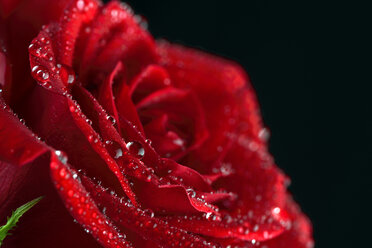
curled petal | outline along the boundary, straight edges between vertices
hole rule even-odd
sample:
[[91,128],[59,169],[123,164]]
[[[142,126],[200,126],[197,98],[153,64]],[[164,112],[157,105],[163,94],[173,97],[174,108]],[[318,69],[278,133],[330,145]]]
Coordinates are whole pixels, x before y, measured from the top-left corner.
[[94,72],[98,67],[101,72],[110,72],[117,63],[121,60],[125,66],[127,72],[127,76],[131,77],[140,71],[143,66],[156,60],[155,45],[153,40],[150,35],[137,24],[128,8],[113,0],[103,8],[90,26],[90,34],[86,41],[86,46],[82,55],[80,74],[84,83],[86,81],[89,71]]
[[125,177],[120,171],[121,170],[105,148],[99,136],[89,124],[90,120],[82,113],[79,105],[75,102],[65,95],[58,94],[41,87],[37,87],[30,101],[27,119],[28,123],[38,135],[50,145],[58,149],[66,152],[69,156],[69,160],[73,166],[78,169],[83,169],[88,175],[101,179],[103,183],[109,185],[119,192],[124,191],[135,203],[135,198]]
[[106,192],[103,188],[95,184],[87,178],[83,178],[84,185],[89,189],[93,197],[97,202],[101,202],[103,207],[105,207],[107,215],[111,217],[116,224],[132,230],[144,236],[148,239],[159,245],[166,247],[198,247],[202,248],[206,247],[221,247],[217,244],[214,244],[206,241],[202,238],[196,235],[190,234],[183,230],[172,226],[161,220],[155,217],[153,213],[149,210],[146,211],[134,208],[130,203],[124,202],[119,198]]

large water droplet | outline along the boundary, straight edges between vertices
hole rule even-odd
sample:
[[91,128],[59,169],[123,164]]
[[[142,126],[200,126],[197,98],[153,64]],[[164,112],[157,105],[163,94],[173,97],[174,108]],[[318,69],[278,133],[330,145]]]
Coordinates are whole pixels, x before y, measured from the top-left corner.
[[39,66],[35,66],[32,68],[32,72],[31,72],[34,78],[38,81],[42,82],[42,83],[47,81],[49,78],[49,74],[46,68],[42,66],[38,65]]
[[76,2],[76,6],[79,11],[83,11],[85,6],[85,1],[83,0],[79,0]]
[[132,141],[127,143],[126,146],[129,151],[129,153],[133,156],[137,157],[138,158],[142,158],[144,156],[145,152],[144,148],[143,148],[142,144],[136,141]]
[[187,194],[192,198],[196,197],[196,193],[193,189],[189,188],[187,189],[186,190]]
[[108,151],[113,158],[118,159],[121,157],[122,157],[123,153],[122,148],[118,142],[114,141],[105,141],[105,146]]
[[37,43],[31,43],[28,48],[30,54],[31,54],[35,56],[40,56],[40,52],[41,48],[39,44]]
[[116,123],[116,121],[114,117],[109,115],[107,115],[106,119],[107,117],[107,121],[108,119],[114,126]]

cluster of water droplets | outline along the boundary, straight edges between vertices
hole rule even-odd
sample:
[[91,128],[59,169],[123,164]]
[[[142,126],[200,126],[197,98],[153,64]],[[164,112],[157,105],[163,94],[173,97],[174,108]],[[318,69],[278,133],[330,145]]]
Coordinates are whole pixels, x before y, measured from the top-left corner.
[[84,191],[79,185],[81,182],[76,172],[71,170],[67,166],[67,156],[61,151],[56,150],[54,153],[57,157],[59,161],[52,161],[51,164],[52,173],[55,179],[54,182],[55,186],[62,196],[65,201],[66,206],[78,222],[82,225],[86,232],[91,234],[104,244],[111,244],[118,247],[127,247],[124,235],[119,234],[115,227],[110,223],[108,221],[104,215],[99,211],[88,192]]
[[[115,195],[110,199],[114,201],[110,205],[108,215],[113,217],[114,221],[121,223],[125,226],[129,226],[135,230],[140,231],[143,236],[150,239],[159,244],[166,247],[215,247],[211,243],[202,240],[197,236],[191,234],[186,231],[173,226],[168,223],[166,219],[156,216],[154,212],[150,209],[143,209],[135,207],[130,201],[124,201],[123,198],[119,198]],[[104,198],[102,198],[99,202],[103,202]]]
[[[75,82],[76,76],[74,70],[69,66],[63,64],[55,63],[54,54],[52,50],[51,42],[49,38],[42,37],[33,41],[29,46],[29,53],[35,58],[31,61],[34,61],[34,65],[31,69],[31,74],[40,84],[49,89],[53,87],[52,81],[60,79],[63,85],[67,87]],[[66,90],[67,88],[62,89]]]

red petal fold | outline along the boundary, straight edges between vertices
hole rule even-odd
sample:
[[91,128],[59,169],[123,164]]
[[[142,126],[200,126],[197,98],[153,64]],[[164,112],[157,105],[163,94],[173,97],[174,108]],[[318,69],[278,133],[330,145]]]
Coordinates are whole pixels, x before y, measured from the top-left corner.
[[[5,220],[11,213],[15,209],[21,205],[39,196],[44,196],[41,202],[34,207],[23,216],[21,222],[17,223],[17,228],[12,231],[12,235],[6,238],[3,245],[5,248],[10,247],[68,247],[74,244],[76,239],[82,239],[80,243],[82,247],[97,247],[97,244],[89,235],[85,234],[80,226],[75,224],[60,201],[59,197],[56,193],[50,180],[49,173],[50,155],[51,149],[37,138],[15,115],[5,103],[0,96],[0,197],[0,220]],[[67,235],[70,239],[65,239]],[[57,221],[58,225],[54,225]]]
[[57,156],[52,156],[52,161],[50,166],[51,170],[51,176],[54,182],[55,186],[61,197],[66,207],[74,218],[79,222],[86,231],[96,238],[101,245],[108,248],[130,248],[133,246],[126,241],[122,234],[119,233],[108,218],[99,210],[94,201],[78,179],[78,175],[70,167],[59,160]]
[[97,201],[102,203],[101,207],[105,207],[107,215],[111,217],[114,222],[118,225],[122,225],[126,228],[131,229],[157,244],[166,247],[220,247],[219,245],[207,242],[200,237],[186,232],[184,230],[176,228],[153,216],[152,211],[146,211],[134,208],[130,203],[124,202],[119,198],[114,195],[110,194],[101,187],[95,184],[84,176],[83,181],[85,186],[90,189],[91,194]]
[[89,175],[93,177],[100,178],[104,184],[110,186],[118,192],[121,192],[120,187],[135,203],[135,198],[126,179],[115,162],[105,148],[99,136],[89,124],[90,121],[82,113],[79,106],[72,100],[66,96],[58,94],[41,87],[37,87],[34,92],[30,101],[27,121],[36,133],[50,145],[58,149],[66,152],[72,165],[78,169],[82,169]]
[[129,9],[114,0],[104,7],[89,27],[90,31],[90,35],[86,41],[86,46],[83,54],[79,76],[80,74],[84,83],[90,70],[94,75],[95,70],[105,73],[111,72],[113,68],[120,60],[124,64],[129,78],[139,72],[144,65],[155,62],[156,58],[154,41],[150,35],[137,24]]
[[118,126],[118,129],[120,133],[120,125],[118,116],[118,112],[115,104],[112,87],[113,85],[114,78],[119,71],[122,70],[122,64],[119,62],[108,76],[101,85],[99,89],[98,94],[97,100],[107,112],[110,115],[114,118]]

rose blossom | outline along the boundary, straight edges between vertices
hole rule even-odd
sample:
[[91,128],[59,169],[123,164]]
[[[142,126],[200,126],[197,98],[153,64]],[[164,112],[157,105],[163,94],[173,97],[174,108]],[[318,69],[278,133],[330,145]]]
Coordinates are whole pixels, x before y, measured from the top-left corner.
[[258,247],[266,248],[291,247],[312,247],[311,225],[286,190],[288,179],[277,167],[267,149],[267,132],[262,123],[256,98],[248,77],[242,68],[233,62],[199,51],[162,41],[155,41],[127,5],[114,1],[105,5],[93,0],[49,1],[26,0],[22,1],[0,1],[2,20],[0,26],[0,84],[2,88],[0,97],[0,222],[18,206],[38,196],[44,196],[43,200],[22,218],[12,235],[5,239],[4,247]]

